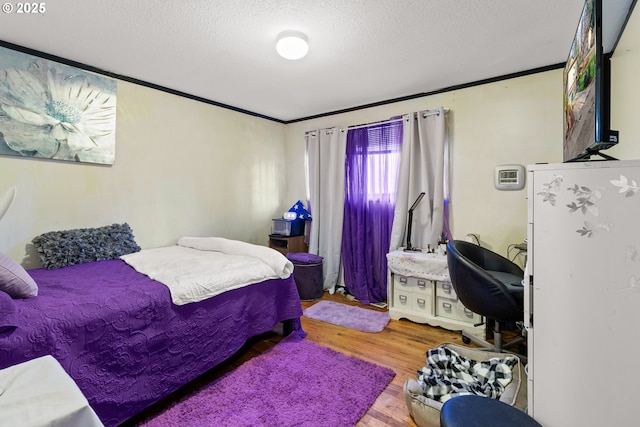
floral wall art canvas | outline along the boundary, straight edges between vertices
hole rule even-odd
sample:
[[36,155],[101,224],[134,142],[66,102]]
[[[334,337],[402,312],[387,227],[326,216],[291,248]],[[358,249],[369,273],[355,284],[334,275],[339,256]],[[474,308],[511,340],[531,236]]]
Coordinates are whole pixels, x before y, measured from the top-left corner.
[[111,78],[12,49],[0,47],[0,155],[8,155],[113,165],[115,156],[116,95],[117,81]]

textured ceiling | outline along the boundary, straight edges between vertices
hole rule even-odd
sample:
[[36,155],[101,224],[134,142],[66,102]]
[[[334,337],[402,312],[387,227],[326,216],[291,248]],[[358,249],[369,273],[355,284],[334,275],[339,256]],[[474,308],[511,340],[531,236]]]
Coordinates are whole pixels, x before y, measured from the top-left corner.
[[[143,81],[286,122],[298,119],[414,95],[558,64],[565,62],[584,0],[246,0],[240,1],[188,0],[57,0],[44,3],[47,10],[40,14],[1,13],[0,18],[0,40],[47,53],[123,76]],[[275,51],[276,37],[282,30],[301,30],[309,36],[310,52],[303,60],[291,61],[280,58]],[[623,22],[632,0],[605,0],[605,18],[619,22],[614,25],[604,25],[607,30]],[[609,50],[617,36],[608,35]]]

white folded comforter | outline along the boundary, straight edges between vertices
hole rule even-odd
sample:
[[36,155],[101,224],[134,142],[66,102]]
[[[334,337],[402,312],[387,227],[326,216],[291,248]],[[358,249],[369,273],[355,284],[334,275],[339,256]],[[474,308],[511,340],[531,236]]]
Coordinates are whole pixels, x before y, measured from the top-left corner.
[[270,248],[239,241],[216,237],[182,237],[176,246],[148,249],[120,257],[137,271],[164,284],[169,288],[173,303],[179,305],[200,301],[230,290],[270,279],[289,277],[293,271],[293,264],[280,253]]

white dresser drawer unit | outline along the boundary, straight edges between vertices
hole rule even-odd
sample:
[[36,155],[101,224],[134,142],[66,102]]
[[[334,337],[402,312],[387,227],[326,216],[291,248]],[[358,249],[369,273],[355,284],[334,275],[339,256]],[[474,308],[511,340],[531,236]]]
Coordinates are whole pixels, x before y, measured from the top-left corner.
[[482,321],[482,317],[466,308],[459,300],[451,299],[438,296],[436,302],[436,316],[440,316],[469,323],[479,323]]
[[431,296],[408,292],[398,291],[394,297],[394,306],[404,310],[416,312],[416,314],[427,315],[432,315],[433,313],[432,306],[433,300]]
[[401,275],[394,275],[394,278],[396,289],[400,291],[415,292],[423,293],[429,295],[433,295],[433,289],[432,282],[429,280],[420,278],[403,276]]
[[433,282],[429,280],[420,278],[398,275],[394,275],[394,305],[403,309],[414,312],[418,315],[433,315],[433,297],[434,291],[433,286]]
[[449,282],[445,282],[440,281],[436,282],[436,292],[438,296],[440,296],[452,299],[457,300],[457,295],[454,290],[452,284]]
[[393,251],[387,255],[389,268],[388,289],[389,315],[394,320],[404,318],[419,323],[423,323],[451,330],[464,330],[480,336],[484,336],[484,325],[476,327],[474,325],[482,322],[482,317],[465,308],[459,300],[450,282],[446,261],[446,256],[416,252]]

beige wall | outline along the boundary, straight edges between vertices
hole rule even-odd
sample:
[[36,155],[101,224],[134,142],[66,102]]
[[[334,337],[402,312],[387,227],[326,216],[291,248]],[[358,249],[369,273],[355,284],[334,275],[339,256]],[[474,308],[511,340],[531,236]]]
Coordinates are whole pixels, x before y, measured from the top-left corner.
[[640,109],[638,105],[640,98],[640,85],[638,81],[638,70],[640,70],[640,6],[636,6],[612,57],[611,86],[611,128],[619,130],[620,143],[605,153],[622,160],[640,159]]
[[[28,245],[32,238],[46,231],[99,226],[117,222],[127,222],[132,226],[139,244],[146,248],[172,244],[182,235],[216,235],[265,244],[271,226],[270,219],[279,216],[298,199],[305,200],[304,169],[304,132],[311,129],[367,123],[414,111],[442,106],[448,109],[451,155],[452,230],[455,238],[465,238],[467,233],[478,233],[485,245],[505,255],[509,244],[521,242],[526,234],[526,191],[498,191],[492,186],[495,165],[562,161],[562,70],[547,72],[348,113],[284,125],[124,82],[119,82],[118,93],[116,165],[109,167],[8,157],[0,157],[0,192],[15,184],[19,190],[15,203],[0,223],[0,250],[29,267],[37,265]],[[612,84],[612,126],[620,131],[621,144],[607,152],[621,159],[640,159],[640,124],[636,104],[640,97],[635,75],[640,66],[640,12],[635,11],[613,57]]]
[[280,206],[284,205],[285,180],[282,172],[285,168],[284,125],[124,82],[119,82],[118,89],[116,161],[111,167],[0,156],[0,193],[13,185],[17,186],[17,196],[11,208],[0,223],[0,250],[30,268],[38,264],[29,245],[32,238],[47,231],[99,226],[127,221],[133,229],[138,243],[145,248],[174,244],[181,235],[215,235],[266,244],[271,218],[282,214]]

